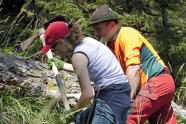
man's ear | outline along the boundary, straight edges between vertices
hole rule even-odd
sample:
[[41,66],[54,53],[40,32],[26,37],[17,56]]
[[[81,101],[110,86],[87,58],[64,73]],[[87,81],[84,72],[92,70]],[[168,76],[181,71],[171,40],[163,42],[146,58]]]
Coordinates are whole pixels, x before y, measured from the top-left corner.
[[110,25],[111,28],[114,28],[116,25],[117,24],[113,21],[111,21],[109,25]]

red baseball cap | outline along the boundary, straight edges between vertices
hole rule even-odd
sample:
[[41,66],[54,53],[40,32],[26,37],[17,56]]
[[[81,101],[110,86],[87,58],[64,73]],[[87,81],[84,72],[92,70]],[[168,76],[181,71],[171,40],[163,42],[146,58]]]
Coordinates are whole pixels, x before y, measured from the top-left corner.
[[67,28],[65,24],[66,23],[61,21],[57,21],[52,23],[48,26],[48,27],[45,32],[45,36],[44,34],[46,44],[44,46],[42,50],[42,54],[43,52],[44,54],[48,52],[48,51],[51,47],[54,42],[62,38],[68,33],[69,33],[70,29],[71,28]]

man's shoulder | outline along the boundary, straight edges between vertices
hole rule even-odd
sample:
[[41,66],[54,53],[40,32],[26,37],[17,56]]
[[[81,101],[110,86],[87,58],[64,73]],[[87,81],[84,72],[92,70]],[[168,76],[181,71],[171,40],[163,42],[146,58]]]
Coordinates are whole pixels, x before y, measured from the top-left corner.
[[118,35],[118,36],[127,37],[125,38],[130,37],[139,37],[137,36],[141,35],[138,30],[135,29],[131,27],[121,27],[120,31]]
[[121,31],[137,31],[137,30],[131,27],[123,27],[125,26],[121,27]]

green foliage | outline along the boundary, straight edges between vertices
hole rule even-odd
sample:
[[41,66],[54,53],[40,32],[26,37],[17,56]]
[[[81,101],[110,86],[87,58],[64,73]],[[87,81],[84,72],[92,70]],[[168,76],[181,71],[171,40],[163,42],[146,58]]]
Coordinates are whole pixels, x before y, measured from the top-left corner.
[[[18,9],[20,10],[14,13],[14,14],[18,14],[14,16],[12,16],[3,21],[5,23],[2,25],[5,25],[3,29],[4,30],[3,33],[0,34],[1,38],[0,42],[2,49],[5,48],[7,50],[6,46],[7,47],[11,47],[13,48],[8,50],[13,50],[8,52],[10,53],[17,48],[15,47],[17,43],[17,42],[20,38],[21,36],[24,32],[24,30],[23,29],[25,24],[20,24],[20,22],[23,18],[25,15],[24,16],[24,11],[21,11],[26,7],[29,5],[30,1],[29,1],[25,3],[22,0],[20,1],[23,2],[22,6],[23,7]],[[7,12],[7,15],[9,15],[9,12]],[[18,1],[17,4],[19,3]],[[4,17],[4,12],[3,15]],[[19,29],[18,27],[19,24]]]
[[185,100],[186,94],[186,87],[185,89],[186,85],[185,83],[186,81],[186,72],[185,74],[186,67],[184,65],[186,64],[184,63],[180,66],[176,66],[175,69],[174,73],[172,73],[176,75],[172,75],[176,78],[175,79],[177,89],[175,93],[175,97],[174,100],[175,100],[177,104],[184,106],[186,106],[186,98]]
[[14,96],[15,91],[14,90],[2,91],[1,89],[0,94],[0,108],[1,115],[0,113],[1,118],[0,123],[27,123],[31,121],[34,116],[36,116],[36,112],[40,110],[45,103],[44,100],[38,98],[32,97],[25,97],[17,99]]
[[143,123],[146,124],[150,124],[148,120],[147,120]]
[[[56,105],[56,101],[58,105],[59,104],[55,99],[51,99],[51,100],[34,96],[27,97],[15,96],[15,90],[10,90],[6,91],[4,90],[0,90],[0,119],[1,117],[0,122],[2,124],[11,123],[18,124],[28,123],[26,124],[41,123],[53,123],[55,124],[62,123],[62,120],[60,120],[60,116],[62,115],[62,109],[57,107]],[[51,101],[55,102],[54,106],[49,105]],[[46,109],[45,106],[47,106],[47,107]],[[51,107],[48,108],[48,106],[49,106]]]
[[185,124],[186,122],[186,118],[184,118],[178,115],[176,115],[177,121],[178,124]]
[[[47,19],[51,19],[50,18],[59,14],[62,14],[67,20],[67,22],[71,21],[73,19],[74,22],[84,17],[81,10],[78,9],[76,5],[72,3],[72,0],[71,2],[62,0],[53,1],[49,2],[48,1],[46,2],[38,0],[36,0],[36,5],[39,7],[44,8],[41,11],[42,14],[46,14],[44,13],[48,12],[47,15],[48,15]],[[43,15],[44,18],[47,16]]]

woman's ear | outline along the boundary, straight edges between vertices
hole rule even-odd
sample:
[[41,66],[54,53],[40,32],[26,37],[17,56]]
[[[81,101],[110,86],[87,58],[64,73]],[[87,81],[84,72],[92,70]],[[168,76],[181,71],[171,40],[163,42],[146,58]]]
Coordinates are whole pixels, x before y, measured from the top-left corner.
[[64,40],[60,39],[59,40],[63,45],[65,43]]

